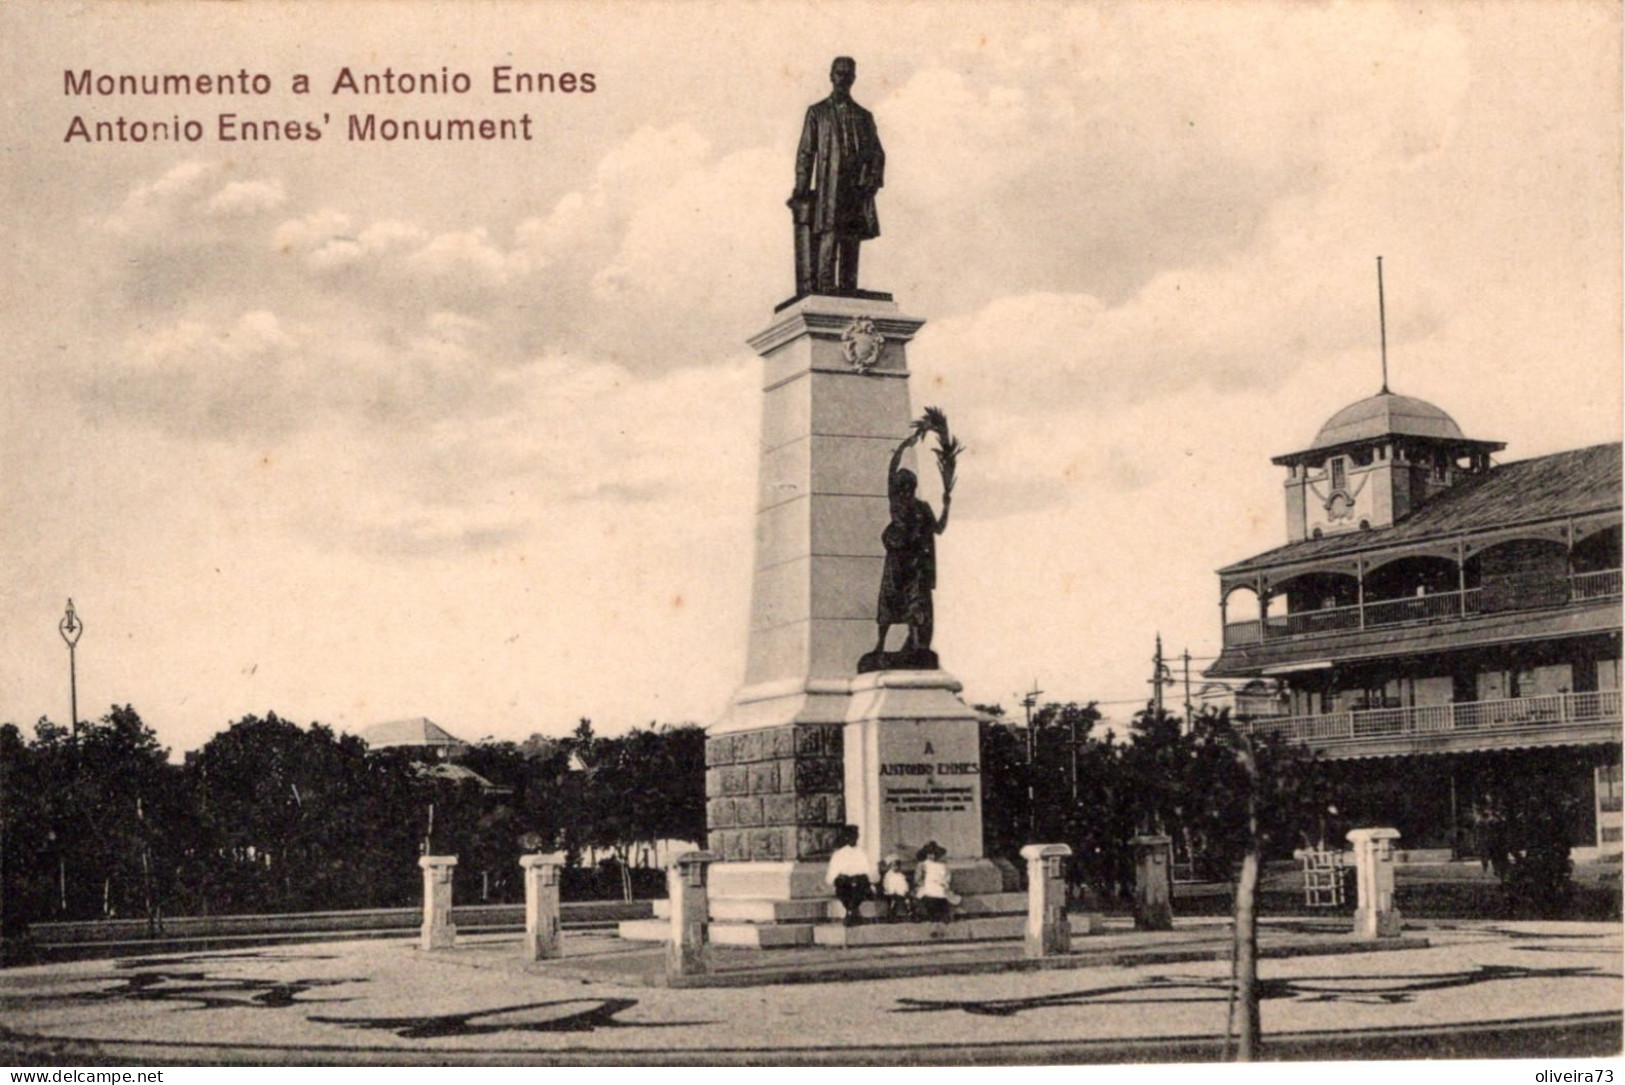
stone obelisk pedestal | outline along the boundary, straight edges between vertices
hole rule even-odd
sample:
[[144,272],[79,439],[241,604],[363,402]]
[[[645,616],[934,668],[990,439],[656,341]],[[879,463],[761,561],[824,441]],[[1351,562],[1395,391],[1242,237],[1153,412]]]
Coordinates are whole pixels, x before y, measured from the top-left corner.
[[[879,295],[859,297],[809,296],[783,307],[751,344],[763,358],[763,405],[752,601],[745,680],[723,717],[710,728],[707,746],[708,845],[724,859],[710,870],[710,896],[790,900],[827,897],[823,868],[843,824],[855,823],[874,864],[890,850],[912,851],[931,838],[947,848],[959,892],[998,891],[1003,878],[982,856],[977,716],[958,696],[961,684],[942,670],[857,672],[858,661],[875,647],[877,597],[886,554],[880,537],[890,520],[886,473],[891,455],[915,419],[907,386],[906,346],[923,323]],[[886,649],[899,650],[908,630],[896,626]],[[933,499],[936,480],[926,478],[921,496]],[[903,463],[914,468],[912,448]]]

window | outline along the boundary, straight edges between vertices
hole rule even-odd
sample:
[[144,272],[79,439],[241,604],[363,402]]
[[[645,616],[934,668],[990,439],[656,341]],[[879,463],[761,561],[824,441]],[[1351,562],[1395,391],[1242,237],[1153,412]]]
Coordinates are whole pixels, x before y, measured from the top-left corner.
[[1341,457],[1335,457],[1330,462],[1331,487],[1334,491],[1346,489],[1347,480],[1346,475],[1346,461]]
[[1599,766],[1596,771],[1596,784],[1598,809],[1603,812],[1619,812],[1622,807],[1622,791],[1621,764],[1615,764]]

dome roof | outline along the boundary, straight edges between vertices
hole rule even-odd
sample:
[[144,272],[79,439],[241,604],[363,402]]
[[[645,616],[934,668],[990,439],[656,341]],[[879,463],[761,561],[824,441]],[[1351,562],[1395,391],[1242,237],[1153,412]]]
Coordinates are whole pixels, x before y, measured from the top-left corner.
[[1385,391],[1354,403],[1337,412],[1322,426],[1311,446],[1311,450],[1334,447],[1358,441],[1393,435],[1417,436],[1445,440],[1465,440],[1464,435],[1455,421],[1444,411],[1425,401]]

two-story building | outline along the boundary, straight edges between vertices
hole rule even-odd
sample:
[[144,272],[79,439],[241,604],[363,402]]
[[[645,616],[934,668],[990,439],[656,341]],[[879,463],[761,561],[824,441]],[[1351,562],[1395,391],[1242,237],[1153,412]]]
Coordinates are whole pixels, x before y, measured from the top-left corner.
[[1358,815],[1400,827],[1407,847],[1471,850],[1474,804],[1487,772],[1507,771],[1509,751],[1560,748],[1562,786],[1584,794],[1586,815],[1570,826],[1576,847],[1620,849],[1621,445],[1612,443],[1497,465],[1491,458],[1504,444],[1467,438],[1444,410],[1385,390],[1333,414],[1306,449],[1274,458],[1286,471],[1287,544],[1219,570],[1223,651],[1207,674],[1213,678],[1271,680],[1279,691],[1273,714],[1258,714],[1249,725],[1308,744],[1360,797]]

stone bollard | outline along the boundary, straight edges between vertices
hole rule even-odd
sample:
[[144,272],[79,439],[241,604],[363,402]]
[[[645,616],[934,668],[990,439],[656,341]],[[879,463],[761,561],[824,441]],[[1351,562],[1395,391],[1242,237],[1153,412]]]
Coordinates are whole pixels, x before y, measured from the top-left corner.
[[525,896],[525,925],[524,958],[532,961],[558,957],[561,953],[560,914],[560,872],[564,863],[564,855],[556,854],[528,854],[521,857],[520,864],[523,869]]
[[456,929],[451,920],[453,893],[452,878],[458,859],[454,856],[422,856],[418,862],[424,873],[424,907],[419,949],[427,951],[451,948],[455,945]]
[[1070,847],[1063,844],[1033,844],[1022,847],[1020,854],[1027,862],[1028,888],[1028,909],[1025,930],[1025,956],[1032,957],[1066,955],[1070,950],[1070,929],[1066,906],[1066,884],[1063,860],[1072,854]]
[[667,946],[666,971],[668,976],[684,976],[702,974],[708,970],[706,949],[708,916],[707,866],[721,857],[705,850],[679,854],[667,873],[670,914],[672,927]]
[[1357,894],[1357,905],[1354,915],[1354,938],[1371,939],[1399,936],[1401,930],[1401,916],[1394,904],[1394,860],[1391,842],[1400,838],[1400,833],[1394,828],[1368,828],[1349,831],[1347,837],[1354,847]]
[[1172,904],[1171,838],[1165,835],[1141,835],[1131,839],[1135,860],[1135,929],[1140,930],[1171,930],[1173,926]]

